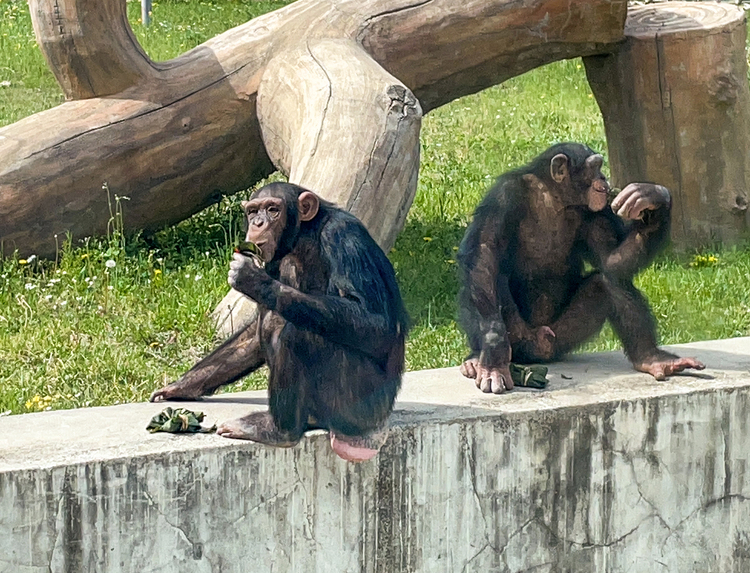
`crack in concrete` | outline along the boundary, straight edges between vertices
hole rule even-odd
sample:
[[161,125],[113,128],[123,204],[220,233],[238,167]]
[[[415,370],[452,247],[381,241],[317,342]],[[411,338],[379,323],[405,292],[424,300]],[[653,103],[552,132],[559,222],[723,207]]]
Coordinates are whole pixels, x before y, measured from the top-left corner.
[[482,503],[482,500],[478,492],[476,480],[476,460],[474,455],[473,448],[469,443],[469,441],[465,429],[461,433],[461,437],[468,461],[469,469],[469,475],[473,493],[484,525],[484,532],[487,545],[491,545],[489,532],[490,530]]
[[664,547],[671,536],[677,532],[683,525],[686,522],[692,518],[701,511],[705,511],[717,504],[732,500],[738,500],[741,502],[746,502],[750,501],[750,497],[745,496],[741,494],[727,494],[729,495],[724,495],[718,498],[711,499],[694,510],[679,522],[665,539],[662,545]]
[[603,543],[589,543],[572,540],[558,535],[546,522],[538,518],[534,518],[530,520],[536,523],[558,542],[566,543],[570,545],[579,547],[583,550],[606,548],[612,547],[620,543],[633,534],[645,523],[653,516],[648,515],[629,531],[609,542]]
[[461,573],[465,573],[470,564],[482,554],[486,549],[491,547],[489,540],[466,562],[461,570]]
[[299,471],[298,464],[299,460],[296,451],[293,458],[293,467],[297,480],[294,482],[292,491],[298,483],[304,493],[304,514],[308,529],[308,536],[305,537],[314,543],[318,548],[323,549],[323,545],[316,539],[314,523],[310,509],[309,499],[311,498]]
[[[639,494],[639,499],[643,500],[652,510],[651,516],[656,517],[659,521],[671,534],[672,528],[661,515],[660,511],[654,503],[644,495],[641,484],[638,477],[634,462],[634,456],[632,456],[623,450],[614,450],[614,453],[618,453],[623,457],[630,467],[635,485]],[[660,466],[664,465],[665,472],[669,473],[662,461],[659,459]]]
[[151,505],[167,524],[181,533],[185,541],[190,545],[193,559],[199,559],[202,557],[203,549],[203,544],[199,542],[197,543],[192,541],[185,530],[180,526],[170,521],[146,489],[142,492]]

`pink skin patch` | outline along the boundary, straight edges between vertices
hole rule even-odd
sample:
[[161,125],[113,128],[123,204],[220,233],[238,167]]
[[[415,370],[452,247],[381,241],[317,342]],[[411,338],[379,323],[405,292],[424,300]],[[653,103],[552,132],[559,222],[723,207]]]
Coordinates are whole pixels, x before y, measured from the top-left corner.
[[386,440],[388,435],[388,430],[387,429],[362,437],[347,436],[330,431],[330,439],[331,447],[338,456],[344,460],[356,463],[366,461],[375,457]]

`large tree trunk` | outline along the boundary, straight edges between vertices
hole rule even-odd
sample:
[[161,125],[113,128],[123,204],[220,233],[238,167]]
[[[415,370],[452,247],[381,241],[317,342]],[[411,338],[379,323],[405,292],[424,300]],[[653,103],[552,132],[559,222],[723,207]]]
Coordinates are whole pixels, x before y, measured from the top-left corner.
[[419,152],[418,134],[422,112],[557,59],[604,52],[621,39],[627,7],[625,0],[514,0],[302,0],[231,30],[164,64],[151,62],[136,44],[125,17],[125,0],[30,0],[32,18],[40,45],[70,102],[0,129],[0,242],[4,253],[49,255],[55,251],[55,236],[70,232],[76,238],[104,232],[110,215],[104,182],[113,194],[129,197],[124,216],[126,228],[150,230],[179,221],[229,193],[248,187],[277,167],[295,181],[350,209],[363,220],[381,246],[389,248],[401,228],[415,191]]
[[675,245],[682,250],[720,241],[730,245],[750,238],[750,213],[748,209],[750,178],[750,91],[748,87],[745,48],[747,36],[744,11],[739,7],[725,4],[689,2],[670,2],[631,7],[625,27],[626,40],[613,55],[584,58],[589,80],[604,117],[613,183],[619,187],[633,181],[655,181],[671,189],[674,201],[672,235]]

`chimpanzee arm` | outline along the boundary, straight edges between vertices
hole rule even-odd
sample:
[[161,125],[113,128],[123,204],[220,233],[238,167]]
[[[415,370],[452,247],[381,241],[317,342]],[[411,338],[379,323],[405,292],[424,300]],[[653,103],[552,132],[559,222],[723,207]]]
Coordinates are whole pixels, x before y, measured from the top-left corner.
[[211,394],[221,386],[229,384],[254,371],[264,364],[264,359],[261,349],[258,333],[258,318],[249,325],[236,333],[210,354],[201,360],[180,378],[176,381],[152,393],[150,401],[172,400],[189,400]]
[[242,292],[268,308],[278,313],[285,319],[302,329],[318,334],[332,342],[359,350],[378,358],[384,357],[391,348],[395,339],[400,333],[397,324],[392,326],[386,315],[374,313],[367,309],[363,299],[356,293],[344,293],[345,298],[337,296],[306,294],[269,277],[256,282],[245,290],[244,285],[238,285]]
[[506,195],[492,192],[477,209],[472,223],[460,247],[459,260],[462,277],[462,287],[460,298],[462,325],[467,333],[473,353],[478,353],[482,365],[492,367],[508,365],[510,357],[510,344],[506,325],[503,319],[504,294],[509,295],[506,289],[498,289],[499,285],[507,285],[509,278],[502,273],[501,262],[507,258],[508,243],[503,234],[508,208]]
[[[628,185],[613,202],[612,206],[595,215],[590,222],[587,231],[587,244],[593,256],[595,265],[606,275],[620,279],[632,279],[641,269],[645,268],[664,247],[669,239],[671,200],[667,189],[657,185],[640,183]],[[622,219],[631,219],[624,223]],[[613,210],[617,209],[617,216]]]
[[334,230],[321,238],[321,256],[326,257],[331,276],[328,292],[333,294],[320,295],[304,293],[271,277],[246,257],[237,254],[231,264],[230,283],[233,287],[300,328],[320,335],[332,342],[358,350],[378,359],[385,358],[406,329],[405,316],[401,317],[401,301],[390,264],[378,246],[364,232],[344,225],[339,235]]

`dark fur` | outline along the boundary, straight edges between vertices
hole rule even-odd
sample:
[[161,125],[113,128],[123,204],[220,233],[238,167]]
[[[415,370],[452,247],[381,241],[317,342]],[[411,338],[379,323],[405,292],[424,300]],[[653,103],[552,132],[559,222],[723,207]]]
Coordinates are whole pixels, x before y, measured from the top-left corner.
[[310,424],[337,431],[348,436],[360,436],[382,427],[392,409],[404,367],[404,345],[408,327],[408,319],[390,262],[358,219],[331,204],[321,201],[318,213],[312,220],[298,224],[297,199],[304,189],[288,183],[273,183],[256,192],[256,198],[270,195],[284,199],[287,207],[287,222],[274,257],[260,273],[260,278],[236,287],[262,305],[259,320],[232,337],[174,384],[207,394],[248,374],[264,364],[269,366],[269,408],[277,427],[293,443]]
[[[607,318],[622,341],[627,355],[634,363],[665,353],[656,348],[656,323],[645,299],[632,283],[633,276],[652,261],[668,240],[670,213],[669,204],[647,212],[642,220],[625,222],[608,206],[595,213],[580,199],[592,182],[585,175],[585,160],[595,152],[583,145],[566,143],[553,146],[525,166],[502,175],[477,208],[460,247],[458,256],[462,285],[459,297],[459,321],[468,337],[472,357],[482,357],[490,366],[505,365],[510,347],[514,361],[537,362],[557,359],[597,333]],[[569,157],[570,183],[565,189],[550,176],[550,162],[559,152]],[[530,176],[534,176],[554,199],[548,208],[531,187]],[[540,345],[537,333],[541,326],[550,326],[557,336]],[[586,273],[584,263],[589,263],[594,270]]]

